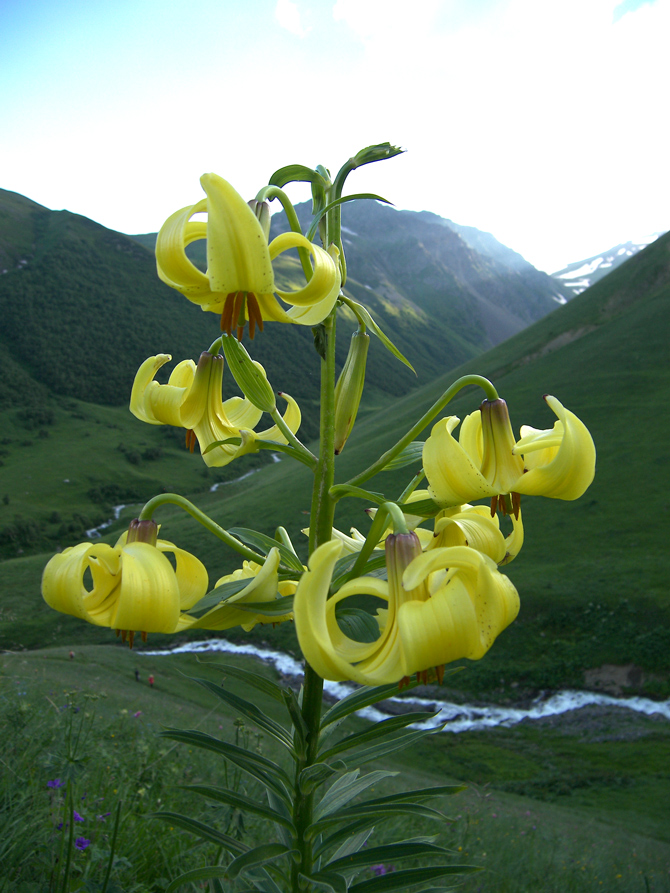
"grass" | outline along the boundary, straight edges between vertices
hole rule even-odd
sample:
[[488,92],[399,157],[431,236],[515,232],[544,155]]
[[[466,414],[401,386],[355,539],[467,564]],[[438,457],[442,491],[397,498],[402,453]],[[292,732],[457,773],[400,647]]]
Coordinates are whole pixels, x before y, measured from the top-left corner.
[[[192,655],[150,656],[114,645],[76,646],[71,660],[68,645],[4,655],[0,687],[0,733],[3,737],[0,825],[1,893],[43,893],[59,872],[65,787],[48,788],[47,781],[68,780],[83,822],[76,823],[75,835],[92,841],[84,851],[74,851],[69,890],[96,890],[107,869],[114,812],[121,802],[121,820],[110,889],[133,893],[156,893],[183,870],[217,860],[217,853],[150,815],[161,808],[203,818],[251,843],[266,840],[264,826],[225,810],[219,812],[177,786],[201,781],[223,783],[257,796],[252,783],[228,770],[212,756],[156,737],[163,727],[198,728],[281,760],[272,742],[257,734],[188,677],[202,674],[221,679],[215,666],[207,668]],[[570,727],[542,728],[535,724],[475,733],[437,735],[417,744],[413,752],[386,763],[403,774],[371,791],[377,796],[401,789],[465,780],[469,789],[440,805],[451,819],[442,826],[429,823],[406,827],[380,826],[374,838],[378,843],[398,829],[407,836],[438,833],[438,843],[451,849],[456,863],[477,864],[486,870],[464,881],[466,893],[524,893],[531,890],[574,893],[619,889],[628,893],[670,891],[670,837],[666,823],[670,775],[667,768],[669,726],[644,718],[629,728],[612,717]],[[251,658],[234,657],[235,664],[272,676],[277,675]],[[255,693],[254,697],[265,713],[279,719],[277,704]],[[231,679],[225,685],[248,698],[249,690]],[[156,679],[152,689],[147,682],[150,672]]]

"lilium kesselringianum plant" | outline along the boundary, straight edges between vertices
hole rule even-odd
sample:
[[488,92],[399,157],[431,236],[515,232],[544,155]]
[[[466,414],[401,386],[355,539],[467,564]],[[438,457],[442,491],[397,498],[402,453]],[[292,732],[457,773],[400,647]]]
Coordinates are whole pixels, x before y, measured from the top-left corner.
[[[205,465],[224,466],[239,456],[256,450],[255,440],[286,443],[286,438],[276,425],[261,432],[253,431],[263,413],[246,398],[234,397],[222,402],[222,389],[224,357],[203,352],[197,365],[191,360],[182,361],[173,370],[165,386],[153,380],[159,369],[171,359],[170,355],[162,354],[148,358],[137,372],[131,393],[130,410],[137,418],[150,424],[166,424],[185,428],[187,432],[187,443],[192,450],[197,438]],[[284,418],[287,427],[294,433],[298,430],[301,420],[300,410],[294,399],[287,394],[282,394],[288,405]],[[209,445],[232,438],[241,438],[240,444],[221,444],[208,450]],[[254,363],[260,371],[265,376],[263,368],[259,363]]]
[[[423,553],[417,535],[412,533],[387,535],[385,546],[388,581],[365,575],[345,583],[334,596],[328,598],[334,566],[342,550],[341,542],[333,540],[318,547],[310,557],[308,570],[301,579],[294,598],[294,617],[300,646],[307,661],[321,677],[335,681],[352,680],[362,685],[376,685],[397,682],[416,673],[423,674],[435,667],[439,679],[443,665],[460,658],[480,659],[495,639],[517,616],[519,605],[518,594],[509,579],[500,573],[491,559],[477,550],[463,546],[436,549]],[[380,635],[375,642],[358,642],[345,635],[337,623],[337,606],[345,599],[358,594],[373,595],[383,600],[388,607],[377,612]]]
[[199,618],[187,613],[181,615],[178,625],[178,631],[189,629],[225,630],[240,625],[245,631],[249,631],[258,623],[276,623],[291,619],[292,613],[279,616],[271,616],[256,614],[238,607],[245,604],[270,603],[279,597],[291,595],[296,591],[296,581],[278,581],[278,572],[280,560],[279,550],[272,548],[262,565],[255,562],[244,561],[242,568],[220,578],[216,584],[215,589],[231,583],[246,584],[238,591],[210,609]]
[[[45,601],[54,609],[80,618],[98,626],[107,626],[128,635],[131,647],[135,631],[145,634],[149,632],[174,633],[181,613],[199,601],[207,591],[208,577],[206,569],[196,557],[167,541],[157,539],[157,525],[152,521],[134,521],[113,547],[103,543],[83,543],[67,549],[51,558],[42,575],[42,593]],[[176,564],[175,570],[164,553],[173,553]]]
[[[221,328],[229,334],[235,329],[240,339],[248,320],[250,337],[254,336],[256,325],[262,330],[264,321],[269,320],[313,326],[323,321],[331,311],[340,292],[340,266],[329,253],[308,240],[301,233],[287,232],[279,235],[269,245],[266,231],[252,209],[227,181],[214,174],[204,174],[200,181],[207,197],[193,205],[183,208],[169,217],[158,234],[156,245],[157,268],[159,277],[202,308],[221,315]],[[305,249],[311,257],[313,275],[304,286],[294,291],[280,291],[275,284],[272,262],[280,253],[293,248]],[[207,270],[204,274],[186,256],[185,247],[198,239],[207,239]],[[195,214],[207,212],[207,222],[191,219]],[[285,310],[274,294],[291,307]]]
[[519,494],[547,496],[572,501],[583,494],[593,480],[596,456],[594,443],[586,426],[554,397],[545,395],[545,400],[558,418],[552,429],[539,430],[526,426],[521,426],[521,440],[515,441],[504,400],[484,401],[478,411],[467,416],[463,422],[458,443],[451,434],[460,421],[455,415],[440,420],[433,428],[423,450],[423,463],[431,497],[442,506],[460,505],[479,498],[508,499],[507,512],[512,502],[517,515]]

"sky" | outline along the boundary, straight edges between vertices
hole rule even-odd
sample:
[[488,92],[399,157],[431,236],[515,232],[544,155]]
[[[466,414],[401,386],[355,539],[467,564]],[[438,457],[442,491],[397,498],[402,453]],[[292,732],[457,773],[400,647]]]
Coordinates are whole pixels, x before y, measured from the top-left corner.
[[[252,198],[276,169],[288,164],[324,165],[334,172],[363,146],[388,141],[407,150],[402,156],[357,170],[347,180],[348,191],[379,193],[400,209],[427,210],[488,232],[548,273],[621,243],[670,228],[670,205],[667,44],[670,33],[670,0],[287,0],[203,0],[191,5],[173,0],[4,0],[0,17],[0,188],[18,192],[51,209],[69,209],[125,234],[156,231],[171,213],[202,198],[199,175],[212,170],[230,181],[245,198]],[[295,202],[309,197],[304,185],[287,191]]]

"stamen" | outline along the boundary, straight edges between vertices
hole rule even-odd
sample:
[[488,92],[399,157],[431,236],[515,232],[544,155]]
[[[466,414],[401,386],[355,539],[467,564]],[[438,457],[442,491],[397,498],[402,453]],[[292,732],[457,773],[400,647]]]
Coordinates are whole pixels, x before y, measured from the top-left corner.
[[120,636],[121,632],[120,628],[115,630],[116,634],[117,639]]
[[258,325],[259,330],[263,332],[263,320],[257,298],[253,293],[247,293],[247,309],[249,320],[249,331],[250,339],[253,340],[255,332],[256,325]]
[[148,635],[147,631],[141,631],[141,639],[143,643],[146,643],[147,641]]
[[[246,303],[245,293],[240,291],[235,296],[235,300],[232,320],[235,321],[236,321],[237,331],[237,338],[241,341],[240,328],[243,332],[245,322],[244,311]],[[231,330],[228,331],[230,335],[232,328],[232,321],[231,322]]]
[[435,667],[435,671],[438,682],[440,685],[443,683],[445,668],[444,664]]
[[491,513],[491,517],[495,517],[498,501],[498,497],[494,495],[491,499],[491,507],[490,511]]
[[130,649],[132,649],[135,635],[135,632],[136,631],[132,630],[128,632],[128,637],[129,645]]
[[121,635],[122,643],[126,643],[128,633],[127,630],[123,629],[122,631],[121,629]]
[[187,428],[185,441],[186,447],[192,454],[194,451],[195,444],[197,440],[194,430]]
[[223,331],[230,335],[232,330],[232,326],[234,311],[235,300],[237,293],[233,293],[228,294],[225,300],[221,318],[221,331]]
[[400,692],[403,688],[411,683],[411,678],[408,676],[403,676],[399,682],[399,690]]
[[520,502],[521,494],[516,492],[512,492],[512,501],[513,513],[517,521],[519,517],[520,507]]

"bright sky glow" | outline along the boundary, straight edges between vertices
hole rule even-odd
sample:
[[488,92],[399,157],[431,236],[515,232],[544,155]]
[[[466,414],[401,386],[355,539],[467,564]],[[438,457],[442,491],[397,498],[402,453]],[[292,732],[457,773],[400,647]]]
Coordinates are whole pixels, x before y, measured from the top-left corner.
[[[388,140],[409,150],[404,156],[355,172],[348,181],[351,192],[376,191],[402,208],[430,211],[489,232],[549,273],[632,237],[670,228],[670,180],[667,176],[667,42],[670,31],[670,0],[400,0],[203,0],[187,8],[174,0],[60,0],[4,0],[0,32],[0,185],[54,209],[67,208],[124,233],[156,231],[171,212],[202,197],[198,177],[215,170],[251,198],[275,169],[289,163],[324,164],[335,171],[346,158],[364,146]],[[296,201],[308,196],[299,188]]]

